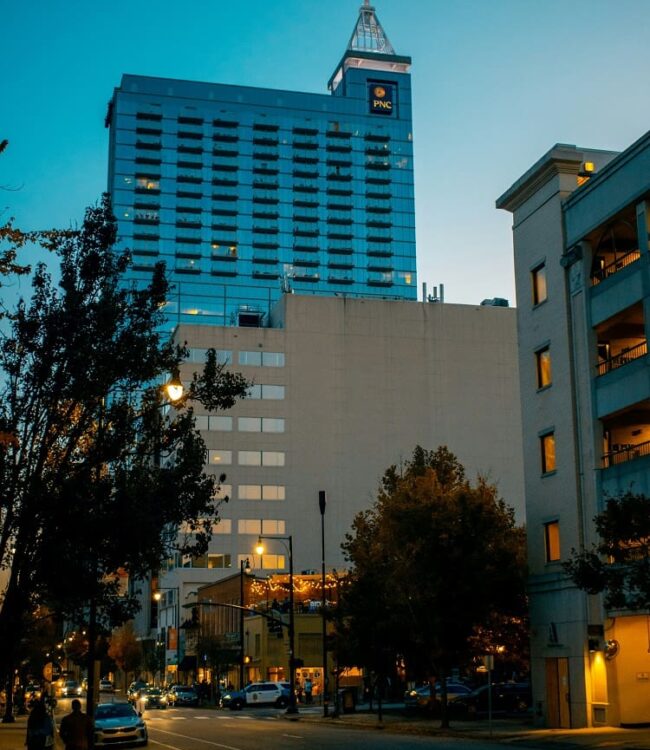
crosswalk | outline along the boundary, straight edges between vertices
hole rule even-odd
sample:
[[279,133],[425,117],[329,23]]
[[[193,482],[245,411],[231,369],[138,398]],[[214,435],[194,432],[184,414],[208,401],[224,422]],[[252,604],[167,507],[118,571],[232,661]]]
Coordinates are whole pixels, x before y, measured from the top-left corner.
[[216,713],[208,715],[172,715],[164,712],[154,714],[150,713],[145,713],[144,718],[148,724],[154,723],[158,721],[183,721],[190,720],[235,721],[248,721],[252,720],[273,721],[277,721],[277,716],[252,716],[245,714],[235,714],[231,715]]

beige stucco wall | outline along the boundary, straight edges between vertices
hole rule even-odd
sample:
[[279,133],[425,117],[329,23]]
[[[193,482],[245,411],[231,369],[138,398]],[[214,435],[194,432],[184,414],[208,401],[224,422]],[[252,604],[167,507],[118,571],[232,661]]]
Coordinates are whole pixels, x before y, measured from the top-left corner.
[[[215,535],[210,550],[231,553],[234,568],[239,555],[251,555],[256,537],[236,534],[238,518],[285,519],[287,534],[293,534],[295,571],[320,568],[321,552],[318,490],[327,490],[326,537],[326,566],[344,567],[340,545],[357,512],[371,505],[384,469],[409,457],[416,444],[433,449],[444,443],[457,455],[473,479],[480,471],[497,484],[504,499],[516,509],[518,520],[524,519],[515,310],[496,307],[312,297],[287,295],[275,310],[272,328],[181,326],[177,338],[196,348],[214,347],[233,351],[234,367],[258,383],[286,385],[284,401],[245,400],[232,409],[233,416],[285,417],[287,430],[282,434],[204,432],[208,447],[233,450],[233,465],[223,467],[233,488],[233,499],[223,507],[222,516],[232,519],[233,535]],[[236,466],[236,450],[285,450],[287,463],[282,469]],[[285,484],[285,501],[238,501],[236,488],[239,483]],[[237,366],[237,351],[284,351],[287,360],[283,368]],[[211,571],[217,577],[231,571]],[[193,366],[185,365],[184,378]]]

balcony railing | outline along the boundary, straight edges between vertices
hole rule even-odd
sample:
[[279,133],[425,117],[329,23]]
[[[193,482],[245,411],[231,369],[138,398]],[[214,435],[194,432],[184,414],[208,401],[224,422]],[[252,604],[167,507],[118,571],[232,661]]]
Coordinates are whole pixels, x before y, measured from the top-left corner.
[[635,249],[611,262],[600,269],[592,273],[591,280],[592,287],[593,286],[597,285],[609,277],[636,261],[640,258],[640,251]]
[[608,468],[612,466],[624,463],[641,457],[650,455],[650,441],[637,444],[632,444],[614,445],[611,450],[603,455],[603,468]]
[[647,341],[644,341],[630,348],[624,349],[618,354],[602,362],[597,365],[598,375],[601,376],[634,360],[647,354]]

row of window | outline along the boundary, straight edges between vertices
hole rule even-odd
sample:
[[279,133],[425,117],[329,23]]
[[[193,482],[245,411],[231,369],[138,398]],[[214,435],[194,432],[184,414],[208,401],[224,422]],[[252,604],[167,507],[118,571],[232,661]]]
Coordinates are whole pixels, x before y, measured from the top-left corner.
[[[282,501],[286,499],[286,489],[285,485],[255,484],[243,484],[237,486],[237,498],[240,500]],[[232,485],[226,484],[221,484],[215,496],[215,500],[223,500],[226,498],[232,498]],[[220,524],[213,529],[213,533],[230,533],[230,526],[228,526],[228,531],[224,531]]]
[[[285,433],[285,418],[258,417],[237,417],[237,428],[239,432]],[[233,430],[233,422],[234,418],[229,416],[217,416],[199,415],[195,417],[195,422],[197,429],[201,430],[210,431],[229,432]],[[282,386],[269,386],[272,388],[285,388]]]
[[[273,367],[285,367],[285,354],[282,352],[260,351],[238,351],[238,364],[248,366]],[[205,364],[208,348],[203,348],[193,347],[189,349],[187,361],[192,363]],[[216,356],[217,362],[221,364],[233,364],[233,352],[229,350],[216,349]],[[282,395],[271,395],[270,389],[267,396],[256,396],[260,398],[284,398],[284,389]],[[284,388],[284,386],[258,386],[263,389]],[[254,398],[255,396],[249,394],[248,398]]]
[[[285,465],[285,453],[281,451],[250,451],[245,450],[237,452],[237,465],[245,466],[281,467]],[[227,465],[232,465],[233,459],[233,451],[217,449],[208,451],[210,465],[222,466]]]

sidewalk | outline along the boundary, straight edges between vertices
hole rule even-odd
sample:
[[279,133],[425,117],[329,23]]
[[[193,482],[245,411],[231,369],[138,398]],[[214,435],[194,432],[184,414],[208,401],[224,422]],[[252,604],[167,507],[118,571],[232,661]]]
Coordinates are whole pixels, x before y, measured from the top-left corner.
[[[0,723],[0,750],[25,750],[25,743],[27,723],[27,715],[23,716],[15,716],[15,723],[5,724]],[[63,750],[63,744],[58,735],[58,722],[55,728],[55,741],[54,745],[47,750]]]
[[581,748],[585,747],[620,748],[627,750],[650,750],[650,727],[627,729],[608,727],[581,729],[535,729],[528,720],[510,719],[494,719],[491,728],[487,720],[468,721],[452,720],[450,729],[440,729],[440,719],[427,719],[417,714],[409,715],[404,712],[403,707],[387,706],[382,721],[379,725],[376,710],[371,714],[365,706],[358,706],[354,713],[342,714],[337,718],[324,718],[321,707],[300,708],[300,721],[325,723],[347,729],[355,727],[381,729],[391,732],[422,735],[427,736],[491,740],[495,742],[525,747],[548,746],[552,748]]

